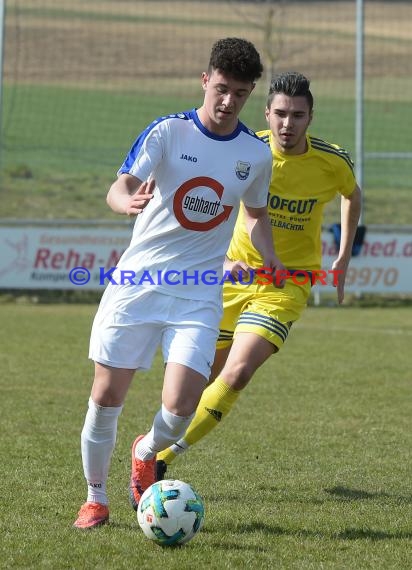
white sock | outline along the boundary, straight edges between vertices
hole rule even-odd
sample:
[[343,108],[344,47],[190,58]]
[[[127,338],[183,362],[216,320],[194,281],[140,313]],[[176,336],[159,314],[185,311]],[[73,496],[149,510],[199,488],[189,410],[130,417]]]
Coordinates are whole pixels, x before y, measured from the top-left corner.
[[106,490],[106,485],[112,453],[116,442],[117,426],[117,421],[123,407],[103,407],[95,404],[90,397],[84,425],[81,435],[81,447],[84,475],[86,479],[88,487],[87,501],[96,502],[107,505],[108,501]]
[[162,407],[155,416],[151,430],[137,445],[135,451],[136,458],[145,461],[153,458],[157,452],[165,449],[178,440],[185,434],[186,430],[194,416],[194,413],[189,416],[178,416],[168,411],[163,404]]

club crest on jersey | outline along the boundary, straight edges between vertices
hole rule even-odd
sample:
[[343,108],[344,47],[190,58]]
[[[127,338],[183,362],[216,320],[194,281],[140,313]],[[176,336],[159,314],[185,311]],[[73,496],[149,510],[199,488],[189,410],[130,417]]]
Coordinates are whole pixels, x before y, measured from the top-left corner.
[[242,161],[238,161],[236,165],[236,170],[235,168],[236,176],[241,180],[245,180],[248,178],[250,171],[251,166],[250,163]]

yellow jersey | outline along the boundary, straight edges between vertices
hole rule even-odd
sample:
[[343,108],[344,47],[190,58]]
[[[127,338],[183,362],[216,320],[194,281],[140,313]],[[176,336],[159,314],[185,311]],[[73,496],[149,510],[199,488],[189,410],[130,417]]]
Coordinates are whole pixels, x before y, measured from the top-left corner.
[[[284,265],[289,269],[315,270],[321,268],[321,235],[324,206],[339,194],[347,197],[354,191],[356,182],[353,170],[353,164],[347,152],[337,145],[326,142],[307,134],[307,151],[299,155],[286,155],[275,149],[271,130],[257,132],[258,136],[270,146],[273,157],[272,174],[268,197],[268,212],[271,224],[276,253]],[[245,226],[243,206],[239,213],[234,232],[227,254],[231,260],[241,259],[254,268],[263,266],[263,260],[251,242]]]

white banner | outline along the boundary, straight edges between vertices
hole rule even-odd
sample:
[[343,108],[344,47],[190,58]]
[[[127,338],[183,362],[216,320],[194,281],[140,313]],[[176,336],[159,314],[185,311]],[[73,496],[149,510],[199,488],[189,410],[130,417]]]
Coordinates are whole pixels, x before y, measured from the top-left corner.
[[[109,269],[115,267],[121,255],[128,245],[131,237],[131,229],[107,228],[93,228],[25,227],[0,227],[0,289],[84,289],[101,290],[108,282]],[[346,292],[395,293],[412,293],[412,234],[390,233],[367,233],[360,255],[352,258],[346,281]],[[330,269],[337,253],[331,232],[322,232],[323,267],[326,272]],[[320,292],[331,292],[335,289],[329,284],[324,284],[320,277],[315,288]]]
[[100,285],[100,273],[115,267],[120,257],[130,242],[131,236],[131,229],[95,228],[91,229],[47,227],[2,227],[0,231],[0,288],[47,289],[102,289],[103,285]]
[[[412,293],[412,234],[382,233],[367,233],[360,254],[351,260],[346,279],[345,286],[345,292],[384,293]],[[325,270],[330,269],[337,255],[337,251],[331,233],[322,232],[322,240],[323,266]],[[315,287],[321,292],[330,292],[335,289],[330,285],[324,287],[320,284]]]

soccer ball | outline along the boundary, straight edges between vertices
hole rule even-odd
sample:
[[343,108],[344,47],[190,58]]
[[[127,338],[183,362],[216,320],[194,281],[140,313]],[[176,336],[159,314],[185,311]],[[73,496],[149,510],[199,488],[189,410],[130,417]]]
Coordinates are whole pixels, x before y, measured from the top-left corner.
[[204,504],[197,492],[187,483],[177,480],[162,480],[151,485],[143,494],[138,505],[137,514],[138,523],[147,537],[162,546],[180,545],[186,543],[194,537],[203,526],[204,518]]

